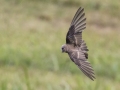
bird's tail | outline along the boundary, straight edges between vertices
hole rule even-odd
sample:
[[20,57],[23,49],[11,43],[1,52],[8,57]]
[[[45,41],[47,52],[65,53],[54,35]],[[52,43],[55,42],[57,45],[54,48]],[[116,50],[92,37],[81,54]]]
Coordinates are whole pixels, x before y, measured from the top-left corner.
[[89,51],[87,47],[85,42],[83,41],[85,40],[82,40],[81,49],[84,53],[86,58],[88,59],[88,55],[87,51]]

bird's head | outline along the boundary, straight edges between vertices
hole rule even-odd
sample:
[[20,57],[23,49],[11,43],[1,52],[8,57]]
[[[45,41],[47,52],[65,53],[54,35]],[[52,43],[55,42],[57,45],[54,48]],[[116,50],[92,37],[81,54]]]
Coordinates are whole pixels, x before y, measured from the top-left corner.
[[67,45],[65,44],[64,45],[63,44],[61,48],[62,52],[62,53],[67,52]]

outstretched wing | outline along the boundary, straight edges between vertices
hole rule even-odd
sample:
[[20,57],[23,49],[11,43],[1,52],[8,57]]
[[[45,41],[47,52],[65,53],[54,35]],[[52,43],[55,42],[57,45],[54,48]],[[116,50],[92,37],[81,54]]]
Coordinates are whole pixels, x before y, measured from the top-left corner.
[[96,79],[95,78],[94,70],[92,68],[90,64],[86,58],[83,52],[77,51],[72,52],[74,53],[69,53],[69,55],[71,59],[79,68],[84,74],[92,80]]
[[86,27],[86,22],[85,24],[86,18],[83,16],[85,16],[84,9],[80,7],[77,11],[71,23],[71,25],[68,32],[66,36],[66,43],[68,44],[72,44],[80,46],[82,41],[82,32]]

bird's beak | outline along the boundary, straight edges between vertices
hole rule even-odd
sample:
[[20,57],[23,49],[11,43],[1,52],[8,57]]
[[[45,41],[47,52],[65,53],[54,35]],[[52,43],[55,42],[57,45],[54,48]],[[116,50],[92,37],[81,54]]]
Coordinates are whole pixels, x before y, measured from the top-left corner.
[[62,52],[63,53],[64,53],[63,49]]

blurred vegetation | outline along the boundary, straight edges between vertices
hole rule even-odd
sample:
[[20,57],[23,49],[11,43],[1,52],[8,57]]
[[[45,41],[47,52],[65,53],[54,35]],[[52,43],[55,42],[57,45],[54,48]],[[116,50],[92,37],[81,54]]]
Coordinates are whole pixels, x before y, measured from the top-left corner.
[[[120,17],[120,9],[119,0],[106,0],[102,1],[90,0],[92,1],[84,0],[26,0],[0,0],[0,90],[81,90],[120,90],[120,71],[119,73],[120,65],[120,53],[119,49],[120,45],[120,33],[119,29],[120,29],[119,21]],[[61,54],[61,45],[65,43],[66,34],[72,19],[75,13],[80,6],[84,7],[87,19],[87,27],[83,34],[83,38],[86,42],[90,51],[89,52],[89,59],[95,71],[97,79],[94,82],[90,80],[85,76],[82,73],[76,66],[69,58],[67,54]]]

